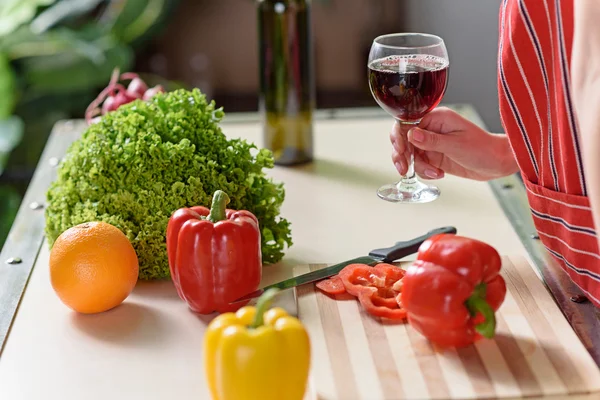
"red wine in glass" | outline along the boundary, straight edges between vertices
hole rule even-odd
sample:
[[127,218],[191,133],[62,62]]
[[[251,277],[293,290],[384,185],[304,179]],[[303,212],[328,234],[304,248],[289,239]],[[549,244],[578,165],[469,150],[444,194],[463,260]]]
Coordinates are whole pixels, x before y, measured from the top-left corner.
[[396,118],[403,121],[417,121],[439,104],[443,97],[447,87],[449,62],[445,59],[437,56],[424,54],[414,55],[393,55],[374,60],[368,65],[369,71],[369,82],[371,90],[375,99],[384,110]]
[[405,172],[397,182],[381,186],[376,192],[379,197],[387,201],[407,204],[432,202],[440,196],[440,189],[434,185],[419,180],[414,170],[414,149],[405,136],[412,127],[418,125],[423,117],[440,103],[446,91],[449,72],[449,61],[448,54],[444,41],[441,37],[426,33],[404,32],[378,36],[373,41],[367,62],[369,85],[376,103],[399,123],[400,132],[404,137],[405,147],[408,164]]

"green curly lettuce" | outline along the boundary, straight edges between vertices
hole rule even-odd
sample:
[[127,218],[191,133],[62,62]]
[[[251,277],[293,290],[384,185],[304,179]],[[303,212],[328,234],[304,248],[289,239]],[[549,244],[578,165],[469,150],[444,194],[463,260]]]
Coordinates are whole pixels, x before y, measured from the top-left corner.
[[170,278],[165,236],[168,219],[178,208],[199,205],[210,206],[213,193],[219,189],[225,191],[231,199],[228,208],[249,210],[256,215],[261,227],[262,253],[264,263],[276,263],[283,257],[285,247],[292,245],[290,223],[279,215],[285,195],[283,184],[273,182],[262,170],[274,166],[272,153],[240,139],[227,139],[219,125],[225,113],[196,89],[190,91],[181,89],[172,92],[156,94],[148,103],[137,100],[105,115],[99,122],[88,127],[81,137],[70,146],[47,193],[46,234],[50,247],[64,230],[81,223],[91,221],[104,221],[121,229],[131,242],[138,256],[140,265],[140,279],[161,279]]

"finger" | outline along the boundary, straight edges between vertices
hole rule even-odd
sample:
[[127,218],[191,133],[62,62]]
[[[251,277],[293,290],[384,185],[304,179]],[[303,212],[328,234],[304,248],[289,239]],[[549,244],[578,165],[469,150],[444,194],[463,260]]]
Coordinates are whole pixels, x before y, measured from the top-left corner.
[[413,146],[422,150],[430,151],[434,151],[446,154],[449,153],[454,153],[462,147],[462,141],[457,135],[449,134],[441,134],[418,128],[412,128],[408,134],[408,140]]
[[392,153],[392,160],[396,169],[400,175],[405,175],[408,169],[408,165],[406,157],[403,153],[399,153],[394,150]]
[[399,163],[402,168],[402,174],[406,174],[407,173],[409,164],[411,159],[409,153],[405,151],[406,152],[400,153],[396,152],[394,156],[395,160]]
[[421,157],[415,157],[415,164],[414,162],[415,173],[421,177],[425,179],[438,179],[443,178],[445,174],[443,170],[432,165],[427,162]]
[[406,151],[405,137],[402,133],[401,127],[399,123],[395,122],[390,133],[390,140],[394,148],[397,152],[401,154]]
[[397,171],[402,175],[406,173],[408,166],[405,159],[402,154],[396,153],[398,152],[393,151],[392,154],[392,160]]
[[415,159],[420,158],[426,163],[430,163],[429,156],[428,158],[428,153],[424,150],[422,150],[413,146],[414,151],[414,155]]
[[423,180],[436,180],[440,178],[431,178],[422,174],[415,172],[416,176]]
[[468,122],[460,114],[449,108],[443,106],[439,106],[427,113],[420,122],[418,126],[424,129],[445,134],[458,130],[464,130],[465,126]]

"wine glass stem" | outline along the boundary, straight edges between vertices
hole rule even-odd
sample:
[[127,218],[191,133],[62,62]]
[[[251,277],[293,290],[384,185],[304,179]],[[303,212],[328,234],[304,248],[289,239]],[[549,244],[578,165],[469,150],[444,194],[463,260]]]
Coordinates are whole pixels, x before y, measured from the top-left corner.
[[408,164],[407,172],[401,179],[401,184],[406,185],[411,185],[417,183],[417,178],[415,173],[414,164],[414,146],[408,140],[408,131],[413,127],[419,124],[420,120],[416,121],[405,121],[397,120],[401,125],[401,131],[405,141],[410,156]]

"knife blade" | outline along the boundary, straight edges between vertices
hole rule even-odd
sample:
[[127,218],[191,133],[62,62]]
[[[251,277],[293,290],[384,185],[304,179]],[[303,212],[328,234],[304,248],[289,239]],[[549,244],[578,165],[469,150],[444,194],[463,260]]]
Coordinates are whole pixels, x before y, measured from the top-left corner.
[[407,241],[401,241],[390,247],[371,250],[368,255],[355,258],[324,268],[278,282],[264,287],[235,300],[229,304],[247,301],[260,296],[267,290],[273,288],[284,290],[324,279],[337,274],[345,267],[351,264],[360,263],[373,266],[379,263],[390,263],[417,252],[421,244],[429,238],[438,234],[456,234],[458,230],[454,227],[448,226],[432,230],[421,236]]

